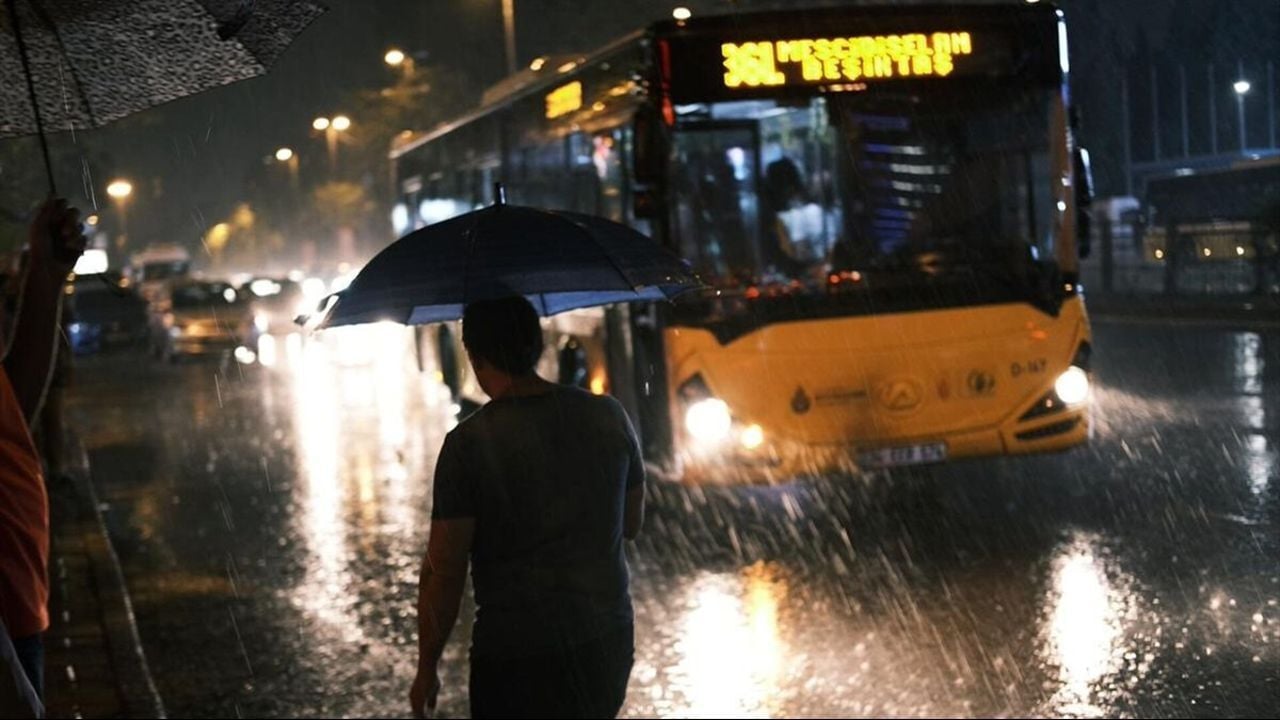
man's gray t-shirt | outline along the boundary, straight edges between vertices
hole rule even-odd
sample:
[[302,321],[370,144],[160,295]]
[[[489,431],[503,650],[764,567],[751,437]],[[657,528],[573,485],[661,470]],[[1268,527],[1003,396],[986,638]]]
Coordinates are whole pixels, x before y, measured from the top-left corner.
[[629,577],[623,547],[625,491],[644,483],[644,470],[636,436],[621,404],[608,396],[594,396],[577,388],[560,387],[540,395],[505,398],[490,402],[447,435],[436,467],[432,519],[475,518],[475,535],[471,553],[472,576],[477,608],[471,653],[483,657],[509,657],[550,652],[589,641],[632,623]]

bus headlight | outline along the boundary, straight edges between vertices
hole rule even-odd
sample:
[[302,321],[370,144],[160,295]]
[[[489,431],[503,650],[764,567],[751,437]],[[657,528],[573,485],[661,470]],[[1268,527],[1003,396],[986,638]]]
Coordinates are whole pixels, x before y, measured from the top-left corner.
[[1073,365],[1060,375],[1055,382],[1055,392],[1060,400],[1070,406],[1084,402],[1088,396],[1090,384],[1087,372],[1081,368]]
[[268,331],[270,324],[269,318],[264,313],[258,313],[254,315],[253,323],[256,329],[260,332],[264,333]]
[[702,443],[712,444],[720,442],[727,438],[731,429],[732,421],[729,409],[725,402],[716,398],[706,398],[689,405],[685,415],[686,429],[694,439]]
[[762,427],[757,424],[751,424],[743,429],[739,437],[740,444],[747,450],[754,450],[760,447],[764,442],[764,432]]

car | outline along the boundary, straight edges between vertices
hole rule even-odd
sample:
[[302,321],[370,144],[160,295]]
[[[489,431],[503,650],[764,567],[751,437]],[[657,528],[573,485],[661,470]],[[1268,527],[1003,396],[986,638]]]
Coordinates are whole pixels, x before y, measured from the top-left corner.
[[227,282],[182,279],[166,286],[153,303],[151,317],[151,350],[156,357],[173,362],[184,357],[211,356],[228,356],[241,347],[252,335],[251,302]]
[[297,318],[312,311],[314,303],[309,302],[303,292],[301,284],[286,278],[259,277],[247,282],[241,289],[242,295],[247,288],[252,306],[255,333],[261,335],[286,335],[300,330]]
[[78,355],[85,355],[107,350],[141,345],[148,336],[148,310],[146,302],[133,287],[116,274],[101,273],[74,276],[65,308],[68,339],[72,352]]
[[186,249],[172,244],[153,245],[131,257],[127,273],[142,297],[149,302],[153,302],[163,295],[168,285],[189,276],[191,261],[190,256]]

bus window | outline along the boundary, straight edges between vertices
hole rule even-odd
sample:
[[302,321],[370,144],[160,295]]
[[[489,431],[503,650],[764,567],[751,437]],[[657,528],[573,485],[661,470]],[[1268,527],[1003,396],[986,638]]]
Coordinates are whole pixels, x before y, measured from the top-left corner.
[[618,130],[595,134],[592,139],[592,152],[591,159],[600,187],[600,201],[596,213],[615,222],[624,222],[624,174],[621,157],[618,147]]
[[568,182],[565,144],[562,139],[553,139],[537,147],[533,161],[533,179],[529,187],[530,204],[551,209],[565,209],[564,189]]
[[991,92],[969,102],[955,93],[884,92],[816,98],[800,104],[771,101],[738,101],[699,106],[699,119],[681,123],[676,135],[671,196],[673,228],[682,254],[709,280],[725,287],[749,282],[821,284],[830,272],[855,269],[920,270],[924,258],[953,267],[983,264],[1026,269],[1028,263],[1053,258],[1054,198],[1050,182],[1046,98],[1033,94]]
[[1053,249],[1052,192],[1050,185],[1046,101],[1035,96],[989,94],[979,107],[955,96],[884,92],[863,97],[843,96],[837,106],[842,135],[847,143],[847,193],[852,194],[842,261],[885,266],[914,261],[923,253],[941,254],[947,261],[967,263],[1051,258]]

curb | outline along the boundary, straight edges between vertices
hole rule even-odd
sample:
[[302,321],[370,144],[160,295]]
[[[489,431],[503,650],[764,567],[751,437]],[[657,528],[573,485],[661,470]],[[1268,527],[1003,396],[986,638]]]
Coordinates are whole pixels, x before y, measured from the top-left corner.
[[84,541],[99,599],[103,632],[127,717],[150,718],[167,718],[164,705],[154,682],[141,641],[132,604],[118,556],[109,536],[91,475],[87,452],[78,436],[69,431],[67,466],[74,481],[76,494],[83,516],[90,519],[91,529],[85,531]]

